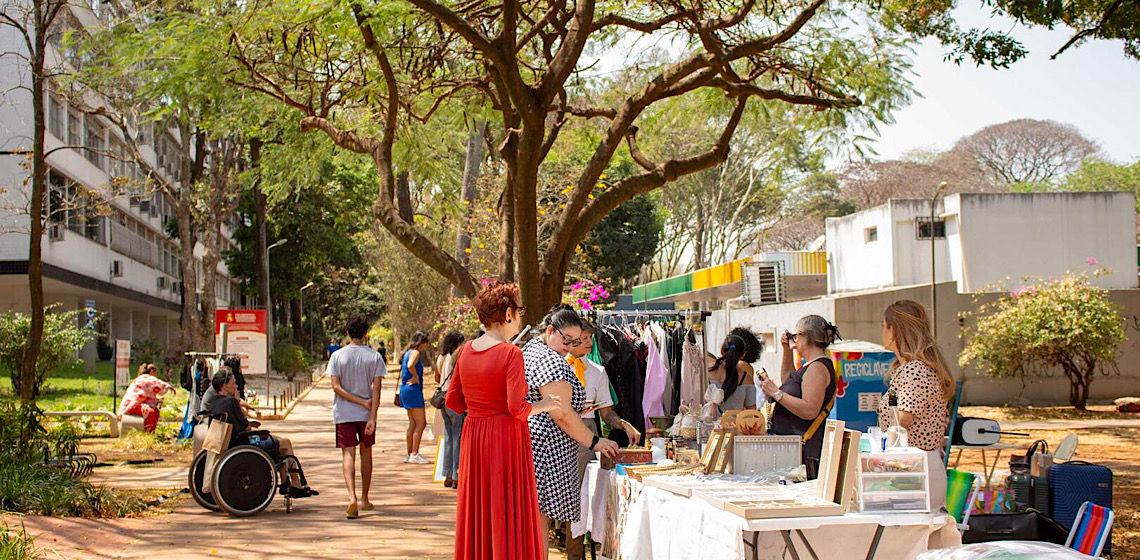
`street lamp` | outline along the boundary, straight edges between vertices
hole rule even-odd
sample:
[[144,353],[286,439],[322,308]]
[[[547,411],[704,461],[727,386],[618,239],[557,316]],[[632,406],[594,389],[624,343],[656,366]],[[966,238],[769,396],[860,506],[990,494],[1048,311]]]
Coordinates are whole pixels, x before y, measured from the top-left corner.
[[[300,292],[302,293],[301,304],[301,316],[299,319],[303,321],[304,315],[304,309],[305,299],[304,294],[305,290],[315,285],[313,281],[310,281],[302,287],[301,286]],[[313,322],[310,316],[310,355],[313,351]]]
[[[267,388],[266,397],[268,400],[270,393],[270,386],[271,359],[275,334],[271,300],[269,287],[271,283],[267,276],[266,289],[266,313],[267,321],[268,341],[267,352],[268,350],[267,363]],[[287,238],[282,238],[267,247],[265,255],[267,274],[270,269],[269,264],[269,251],[284,244],[288,241]]]
[[935,205],[937,200],[945,191],[947,187],[947,183],[943,180],[939,185],[931,199],[931,214],[928,231],[931,243],[931,283],[930,288],[932,304],[931,308],[932,334],[936,342],[937,340],[937,314],[936,291],[936,263],[935,240]]

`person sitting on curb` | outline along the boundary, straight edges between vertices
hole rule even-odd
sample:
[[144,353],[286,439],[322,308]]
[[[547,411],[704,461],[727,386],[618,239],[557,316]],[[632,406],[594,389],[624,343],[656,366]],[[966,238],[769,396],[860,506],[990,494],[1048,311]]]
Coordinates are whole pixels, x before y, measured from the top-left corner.
[[[211,401],[209,410],[211,414],[218,415],[224,414],[227,422],[233,425],[230,442],[231,447],[238,443],[238,436],[251,428],[239,404],[237,385],[232,371],[228,368],[220,368],[211,381],[212,387],[217,395]],[[293,444],[288,438],[269,436],[263,438],[251,437],[249,443],[262,449],[272,456],[279,454],[283,456],[295,456]],[[301,484],[298,472],[290,472],[289,465],[291,459],[280,464],[279,472],[283,477],[288,476],[290,480],[289,495],[294,498],[302,498],[319,495],[319,492]]]

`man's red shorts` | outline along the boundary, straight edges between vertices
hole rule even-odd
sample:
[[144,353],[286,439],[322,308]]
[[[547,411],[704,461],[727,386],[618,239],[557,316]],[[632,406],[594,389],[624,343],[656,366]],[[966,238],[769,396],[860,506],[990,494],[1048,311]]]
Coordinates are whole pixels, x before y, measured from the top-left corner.
[[375,442],[375,433],[369,434],[365,433],[366,422],[346,422],[336,424],[336,444],[338,448],[345,448],[354,447],[358,445],[362,447],[372,447]]

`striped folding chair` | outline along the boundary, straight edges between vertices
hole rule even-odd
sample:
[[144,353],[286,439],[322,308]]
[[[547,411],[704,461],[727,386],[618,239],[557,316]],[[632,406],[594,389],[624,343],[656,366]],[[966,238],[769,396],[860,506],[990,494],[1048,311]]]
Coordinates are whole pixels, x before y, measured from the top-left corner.
[[1080,507],[1066,543],[1066,547],[1091,556],[1099,557],[1109,538],[1114,519],[1114,511],[1086,500]]

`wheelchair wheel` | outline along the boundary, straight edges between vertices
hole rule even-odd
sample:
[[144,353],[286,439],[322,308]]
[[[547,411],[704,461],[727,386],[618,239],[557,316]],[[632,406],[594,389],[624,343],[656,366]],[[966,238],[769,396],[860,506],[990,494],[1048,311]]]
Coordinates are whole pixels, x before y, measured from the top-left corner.
[[204,493],[202,489],[202,485],[204,480],[205,467],[207,452],[201,450],[194,458],[189,469],[188,482],[188,486],[195,501],[202,507],[211,511],[220,511],[221,507],[216,502],[212,494]]
[[229,450],[219,458],[215,471],[214,486],[214,496],[219,506],[231,516],[244,517],[253,515],[268,507],[276,493],[278,480],[275,463],[265,451],[257,447],[248,445],[240,445]]

